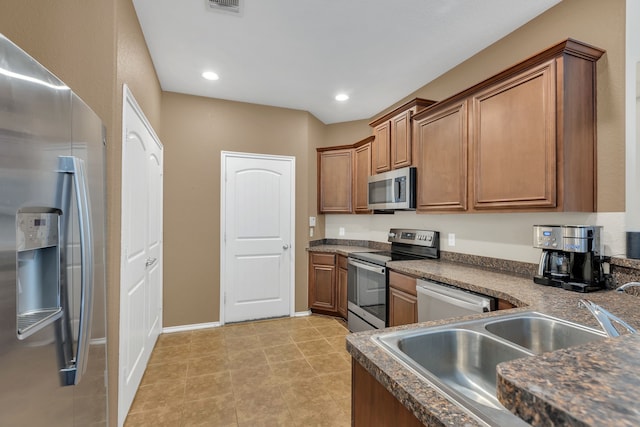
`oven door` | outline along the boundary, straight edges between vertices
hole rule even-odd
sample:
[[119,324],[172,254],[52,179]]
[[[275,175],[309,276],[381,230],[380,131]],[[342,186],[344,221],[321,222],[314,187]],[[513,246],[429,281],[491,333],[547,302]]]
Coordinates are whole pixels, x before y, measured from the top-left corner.
[[349,258],[348,263],[348,327],[351,332],[374,329],[383,329],[386,325],[386,267]]

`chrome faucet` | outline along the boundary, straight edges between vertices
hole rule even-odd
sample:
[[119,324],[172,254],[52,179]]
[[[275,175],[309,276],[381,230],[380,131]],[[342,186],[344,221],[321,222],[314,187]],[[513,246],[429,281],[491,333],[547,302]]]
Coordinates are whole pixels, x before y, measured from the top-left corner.
[[635,334],[637,330],[618,317],[596,304],[589,300],[584,299],[580,299],[578,305],[583,304],[592,314],[609,337],[617,337],[621,335],[611,321],[615,322],[626,329],[630,333]]
[[616,289],[617,292],[625,292],[625,290],[631,287],[640,287],[640,282],[629,282],[622,285],[617,288]]

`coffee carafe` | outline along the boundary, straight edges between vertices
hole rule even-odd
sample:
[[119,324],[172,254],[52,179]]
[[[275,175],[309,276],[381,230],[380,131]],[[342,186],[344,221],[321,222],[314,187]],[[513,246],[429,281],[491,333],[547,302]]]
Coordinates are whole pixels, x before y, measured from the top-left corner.
[[602,266],[603,258],[603,246],[600,238],[602,227],[598,226],[574,225],[534,225],[533,230],[533,246],[542,249],[542,251],[537,273],[534,277],[534,282],[543,285],[561,287],[565,289],[580,292],[588,292],[602,289],[605,285],[605,277]]

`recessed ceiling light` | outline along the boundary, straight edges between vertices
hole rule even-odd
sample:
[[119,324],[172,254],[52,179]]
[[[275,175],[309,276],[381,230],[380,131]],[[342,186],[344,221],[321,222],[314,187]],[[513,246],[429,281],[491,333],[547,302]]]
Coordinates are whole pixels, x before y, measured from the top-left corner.
[[202,77],[208,80],[218,80],[219,78],[219,77],[215,72],[207,71],[202,73]]
[[349,96],[346,94],[339,94],[335,96],[335,100],[343,102],[349,99]]

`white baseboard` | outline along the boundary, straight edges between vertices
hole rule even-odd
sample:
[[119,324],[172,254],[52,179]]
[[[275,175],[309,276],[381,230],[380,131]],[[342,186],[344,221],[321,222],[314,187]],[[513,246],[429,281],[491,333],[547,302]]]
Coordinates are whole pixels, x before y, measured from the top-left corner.
[[[164,327],[161,332],[167,334],[171,333],[184,332],[204,329],[220,327],[222,326],[221,322],[211,322],[209,323],[205,323],[184,325],[169,327]],[[305,317],[311,315],[311,311],[307,310],[308,311],[295,312],[291,317]]]
[[294,313],[292,317],[303,317],[312,315],[310,310],[306,310],[308,311],[296,312]]
[[185,325],[176,326],[163,328],[162,333],[169,333],[184,332],[212,328],[220,327],[221,326],[220,322],[211,322],[209,323],[205,323]]

